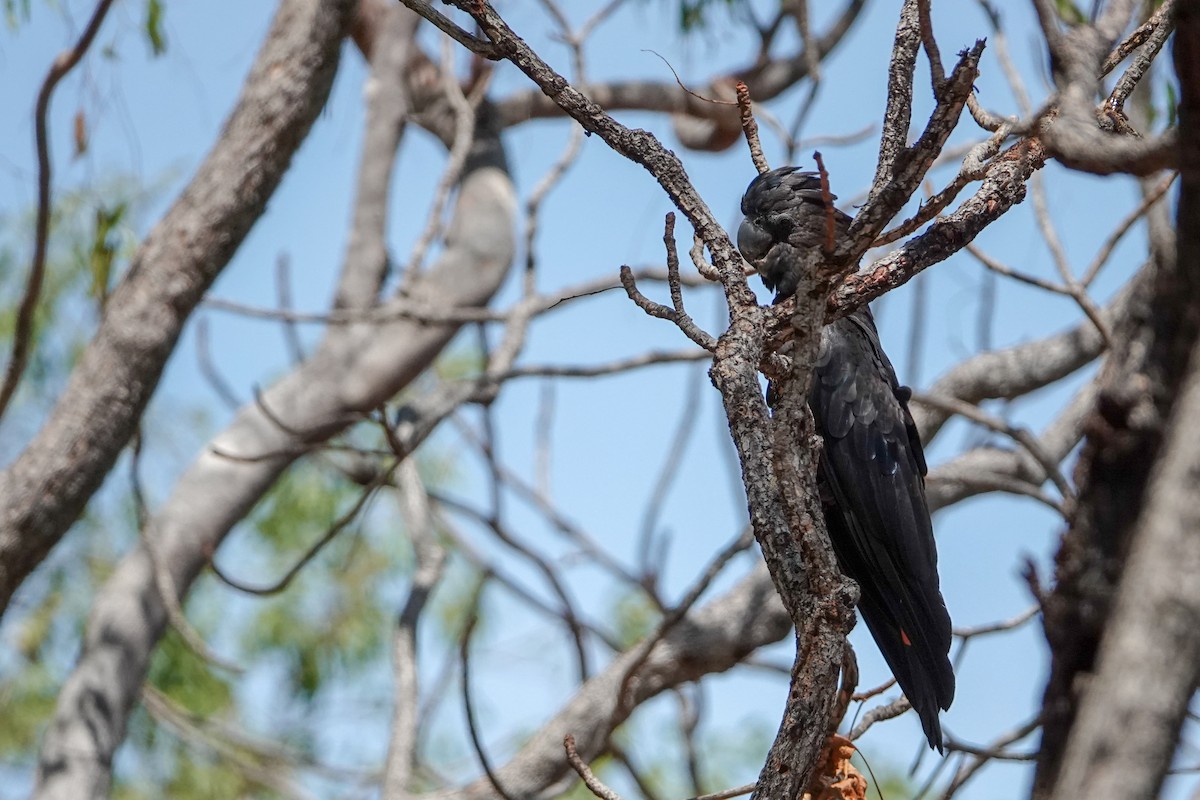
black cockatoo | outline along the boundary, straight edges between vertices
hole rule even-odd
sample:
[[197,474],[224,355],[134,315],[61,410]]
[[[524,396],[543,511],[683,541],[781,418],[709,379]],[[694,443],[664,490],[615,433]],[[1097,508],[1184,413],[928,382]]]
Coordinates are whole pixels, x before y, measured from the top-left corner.
[[[870,310],[865,306],[825,327],[808,401],[824,443],[818,476],[828,530],[842,571],[860,585],[859,610],[905,695],[917,711],[930,746],[942,750],[939,709],[949,709],[956,684],[948,656],[952,627],[939,587],[936,550],[924,487],[926,465],[920,439],[907,405],[911,390],[900,385],[880,342]],[[744,218],[738,232],[738,248],[781,302],[795,293],[804,264],[803,252],[821,246],[826,236],[827,213],[817,174],[786,166],[756,177],[740,201]],[[852,218],[834,209],[836,236],[843,236]]]

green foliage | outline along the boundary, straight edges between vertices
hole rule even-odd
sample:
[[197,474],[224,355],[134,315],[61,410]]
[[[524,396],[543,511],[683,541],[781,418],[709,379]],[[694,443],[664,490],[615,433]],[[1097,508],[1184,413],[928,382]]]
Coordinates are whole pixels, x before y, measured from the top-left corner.
[[32,764],[41,733],[52,718],[58,693],[77,652],[84,622],[95,587],[111,569],[113,540],[126,538],[87,515],[77,523],[75,535],[67,539],[34,577],[22,587],[5,620],[6,640],[14,645],[10,650],[0,652],[0,764]]
[[201,717],[213,716],[229,708],[233,699],[232,687],[224,675],[220,674],[191,650],[175,630],[168,630],[154,653],[147,678],[148,682],[184,708]]
[[484,367],[484,358],[478,347],[464,347],[460,346],[438,358],[434,366],[435,376],[444,381],[457,380],[475,376],[481,373]]
[[266,798],[279,796],[273,792],[267,793],[246,779],[244,774],[233,769],[225,762],[205,755],[182,760],[179,768],[157,796],[174,798],[181,800],[188,798],[224,798],[247,797]]
[[348,498],[352,489],[346,484],[333,484],[325,473],[301,462],[288,470],[276,483],[261,502],[253,520],[254,527],[264,543],[270,546],[277,555],[292,552],[333,524],[337,520],[339,506]]
[[653,631],[661,619],[661,613],[645,593],[639,590],[632,590],[619,596],[613,607],[611,616],[615,627],[615,636],[621,647],[627,649],[643,639]]
[[0,759],[6,762],[32,760],[33,748],[52,716],[60,683],[46,664],[27,663],[9,679],[0,682],[0,719],[4,720],[0,728]]
[[[251,658],[270,657],[284,663],[293,696],[311,701],[329,680],[350,678],[381,658],[390,635],[393,611],[382,604],[379,591],[386,578],[403,560],[401,539],[393,532],[356,521],[346,528],[314,559],[282,594],[264,602],[241,634],[242,651]],[[273,568],[261,571],[274,576],[291,567],[310,544],[322,536],[357,499],[362,489],[310,464],[301,463],[292,468],[271,490],[254,522]]]
[[6,23],[10,29],[16,29],[21,24],[28,21],[30,16],[30,0],[4,0],[4,10]]
[[744,782],[748,769],[752,775],[761,764],[763,756],[770,748],[777,728],[777,722],[755,717],[744,717],[735,724],[730,725],[722,723],[700,737],[700,762],[702,769],[703,791],[716,791]]
[[167,765],[162,775],[155,771],[117,779],[112,795],[113,800],[156,800],[167,797],[177,800],[210,800],[214,798],[252,798],[266,800],[281,796],[274,792],[265,790],[226,760],[207,752],[194,753],[188,751],[182,743],[171,741],[160,747],[160,761]]
[[1055,4],[1058,15],[1069,24],[1083,24],[1088,22],[1087,15],[1071,0],[1055,0]]
[[708,14],[713,6],[722,6],[729,10],[743,0],[680,0],[679,9],[679,27],[685,33],[706,27],[710,21]]
[[[69,372],[81,348],[94,329],[98,308],[111,281],[132,254],[138,240],[132,228],[158,190],[144,188],[127,177],[117,176],[98,181],[93,187],[58,192],[54,197],[44,279],[32,333],[34,345],[17,405],[55,393],[57,384]],[[34,213],[31,209],[18,215],[0,216],[0,346],[8,347],[14,331],[18,305],[25,291],[33,244]]]

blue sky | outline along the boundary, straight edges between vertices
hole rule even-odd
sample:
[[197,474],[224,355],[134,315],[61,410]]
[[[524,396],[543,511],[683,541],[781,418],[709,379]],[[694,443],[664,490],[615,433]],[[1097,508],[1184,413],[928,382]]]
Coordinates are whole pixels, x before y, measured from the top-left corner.
[[[118,3],[91,56],[60,86],[51,114],[56,189],[93,185],[121,172],[169,186],[136,234],[160,214],[217,134],[267,25],[274,4],[224,0],[167,0],[167,55],[155,59],[140,34],[142,3]],[[598,381],[556,383],[552,484],[558,505],[630,564],[656,474],[690,392],[699,385],[696,431],[657,519],[672,538],[663,579],[676,597],[744,520],[716,394],[694,367],[677,366]],[[273,305],[275,261],[282,251],[290,255],[296,307],[317,312],[327,305],[345,243],[362,125],[363,59],[349,46],[331,100],[264,216],[214,288],[213,295],[259,305]],[[652,179],[593,137],[544,210],[539,239],[539,287],[548,290],[615,273],[618,266],[662,264],[662,218],[670,204]],[[1018,571],[1026,554],[1047,574],[1060,523],[1030,500],[990,497],[959,504],[936,517],[945,598],[957,625],[1010,617],[1031,603]],[[25,210],[34,200],[33,144],[29,120],[38,84],[55,53],[70,41],[86,19],[90,4],[65,0],[58,9],[34,0],[31,20],[0,35],[0,99],[10,112],[0,119],[0,214]],[[718,13],[712,29],[689,38],[679,36],[666,2],[631,2],[588,43],[589,77],[672,79],[656,50],[691,84],[742,61],[748,39]],[[515,733],[532,728],[573,690],[564,650],[498,598],[498,615],[514,624],[490,627],[477,658],[510,664],[478,679],[493,752],[502,758]],[[1038,628],[975,643],[959,674],[958,699],[943,721],[956,736],[978,743],[1027,719],[1040,697],[1045,658]],[[900,372],[917,372],[921,387],[974,349],[982,269],[964,253],[927,272],[926,343],[918,365],[906,359],[913,296],[906,286],[878,306],[884,340]],[[613,291],[551,315],[535,325],[524,363],[597,363],[655,348],[680,348],[687,343],[669,324],[645,316]],[[876,2],[824,67],[825,83],[805,132],[809,135],[846,135],[880,119],[896,4]],[[1067,252],[1082,272],[1103,236],[1136,201],[1133,181],[1072,175],[1051,165],[1044,171],[1051,204]],[[198,445],[229,417],[198,371],[193,324],[179,346],[153,404],[158,410],[183,401],[208,410],[208,428],[180,430],[175,444],[158,449],[151,497],[161,499]],[[241,397],[289,366],[277,326],[207,311],[215,359]],[[390,246],[401,259],[411,250],[445,154],[430,137],[410,127],[398,165]],[[738,198],[754,171],[740,146],[716,156],[679,150],[662,115],[622,112],[621,122],[651,129],[676,150],[718,219],[735,226]],[[1028,340],[1075,324],[1081,315],[1070,301],[1003,280],[998,285],[993,346]],[[779,679],[752,672],[707,681],[710,721],[752,720],[773,729],[786,687]],[[1007,263],[1051,280],[1057,276],[1027,202],[980,235],[979,246]],[[505,461],[525,474],[532,474],[540,382],[526,381],[508,388],[496,407]],[[526,124],[506,135],[522,200],[566,145],[570,122],[551,120]],[[846,202],[868,185],[875,164],[875,138],[851,147],[822,147],[835,192]],[[1004,4],[1010,48],[1037,102],[1046,91],[1027,4]],[[918,723],[908,717],[880,726],[862,742],[876,764],[908,765],[920,740]],[[942,3],[934,20],[946,57],[991,31],[974,4]],[[514,27],[560,69],[569,63],[536,2],[513,0],[499,6]],[[1036,431],[1079,384],[1077,379],[998,411]],[[364,719],[332,710],[328,748],[333,757],[370,760],[382,754],[350,742]],[[992,50],[985,53],[977,86],[982,103],[1006,114],[1016,110]],[[1027,771],[999,765],[962,796],[983,798],[1024,792]],[[614,599],[612,585],[584,570],[570,584],[582,607],[601,617]],[[1137,266],[1143,236],[1135,231],[1096,286],[1104,300]],[[689,293],[689,310],[709,331],[719,331],[725,312],[713,290]],[[865,631],[854,632],[864,686],[881,682],[887,671]],[[931,464],[958,453],[979,434],[955,423],[931,447]],[[71,160],[71,119],[79,109],[88,118],[92,144],[86,158]],[[477,496],[483,484],[478,465],[464,457],[456,492]],[[515,69],[502,65],[493,86],[498,97],[529,85]],[[552,537],[533,514],[515,513],[518,529],[540,543]],[[805,94],[802,88],[767,106],[788,121]],[[922,65],[915,125],[929,112],[928,77]],[[973,141],[979,133],[967,119],[951,142]],[[783,148],[766,132],[767,156],[777,163]],[[717,590],[744,572],[751,556],[744,556]],[[514,280],[496,301],[501,307],[518,295]],[[442,724],[449,730],[461,724],[452,703]],[[435,438],[434,446],[461,448],[448,433]],[[770,651],[776,662],[789,659],[786,643]],[[681,225],[677,235],[685,250],[691,233]],[[953,176],[945,169],[933,177],[938,186]]]

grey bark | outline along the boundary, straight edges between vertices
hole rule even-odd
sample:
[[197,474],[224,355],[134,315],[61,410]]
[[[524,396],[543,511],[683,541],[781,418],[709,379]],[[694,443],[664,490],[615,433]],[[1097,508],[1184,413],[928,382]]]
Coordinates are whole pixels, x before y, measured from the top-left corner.
[[131,437],[186,322],[205,291],[228,262],[262,212],[326,100],[338,65],[341,41],[354,7],[354,0],[284,0],[223,133],[183,193],[137,251],[124,278],[109,299],[102,320],[44,426],[14,462],[0,474],[0,613],[6,608],[13,592],[75,521]]

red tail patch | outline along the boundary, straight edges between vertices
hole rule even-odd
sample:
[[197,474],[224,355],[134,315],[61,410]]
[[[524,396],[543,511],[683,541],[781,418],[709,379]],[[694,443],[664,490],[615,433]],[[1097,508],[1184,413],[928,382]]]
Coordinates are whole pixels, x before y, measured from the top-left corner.
[[905,631],[902,629],[900,630],[902,642],[905,646],[911,646],[912,643]]

